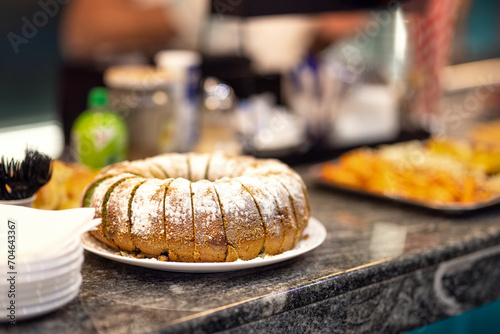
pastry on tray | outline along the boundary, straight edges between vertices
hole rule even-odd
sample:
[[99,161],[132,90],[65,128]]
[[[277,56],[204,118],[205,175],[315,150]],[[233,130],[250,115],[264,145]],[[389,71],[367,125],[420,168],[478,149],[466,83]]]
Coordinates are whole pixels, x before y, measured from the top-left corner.
[[485,171],[484,164],[465,158],[468,151],[457,144],[452,145],[448,143],[431,139],[427,142],[413,141],[389,145],[384,145],[374,149],[368,148],[362,148],[353,150],[344,154],[336,161],[323,164],[321,170],[321,176],[322,180],[343,186],[385,196],[406,198],[423,202],[451,204],[456,203],[474,203],[487,201],[500,195],[500,185],[497,177],[490,176]]

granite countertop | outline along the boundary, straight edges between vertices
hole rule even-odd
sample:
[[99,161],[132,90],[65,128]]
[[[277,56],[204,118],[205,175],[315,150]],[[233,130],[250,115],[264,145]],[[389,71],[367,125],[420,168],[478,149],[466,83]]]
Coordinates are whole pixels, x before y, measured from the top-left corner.
[[14,327],[4,324],[0,325],[0,332],[19,333],[127,333],[245,332],[302,333],[308,332],[343,333],[381,332],[388,333],[410,330],[500,298],[500,206],[463,215],[448,215],[433,211],[350,194],[317,186],[306,176],[313,216],[326,226],[328,234],[324,243],[316,249],[293,259],[273,265],[224,273],[193,274],[158,271],[115,262],[86,251],[82,270],[83,280],[79,296],[61,309],[37,318],[20,322]]

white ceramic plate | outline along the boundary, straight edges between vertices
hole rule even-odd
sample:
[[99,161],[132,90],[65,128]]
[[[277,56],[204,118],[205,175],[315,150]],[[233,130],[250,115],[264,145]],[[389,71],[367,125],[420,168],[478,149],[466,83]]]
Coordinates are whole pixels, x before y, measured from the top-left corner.
[[[16,320],[21,320],[37,316],[48,313],[61,307],[65,305],[78,295],[80,287],[82,280],[81,275],[79,280],[72,286],[68,289],[64,295],[60,295],[53,300],[45,303],[32,306],[22,307],[19,308],[18,312],[16,312]],[[1,319],[5,321],[5,318]]]
[[[71,269],[66,272],[51,278],[43,280],[37,280],[27,283],[27,282],[18,285],[16,280],[16,293],[15,297],[17,305],[32,305],[48,301],[59,295],[70,288],[77,280],[81,275],[81,263],[76,267]],[[0,309],[4,309],[11,302],[6,298],[0,298]],[[7,296],[7,287],[0,287],[1,294]]]
[[[23,304],[32,304],[31,300],[36,300],[39,302],[43,302],[44,298],[49,298],[53,295],[61,291],[64,291],[75,284],[78,280],[80,276],[80,267],[68,273],[61,276],[56,280],[54,280],[47,282],[39,282],[31,286],[26,287],[22,286],[17,289],[16,300]],[[2,303],[0,300],[0,306]]]
[[42,257],[34,259],[22,259],[22,261],[18,261],[18,266],[29,266],[33,267],[35,263],[36,264],[47,264],[49,265],[55,262],[64,261],[69,255],[80,251],[80,247],[81,245],[77,237],[76,239],[66,246],[64,250],[57,254],[47,257]]
[[[76,262],[83,258],[84,250],[80,241],[77,248],[72,252],[67,254],[66,258],[55,259],[51,262],[47,262],[49,261],[38,263],[34,262],[30,263],[26,263],[22,265],[16,265],[18,275],[34,275],[40,273],[48,273],[52,271],[60,271],[66,267],[70,266]],[[2,283],[0,281],[0,286]]]
[[[61,307],[65,305],[78,295],[82,281],[81,275],[79,275],[77,281],[73,283],[70,287],[51,296],[53,298],[48,298],[46,302],[42,303],[36,303],[33,305],[24,305],[18,304],[16,307],[16,321],[30,318],[48,313]],[[0,323],[5,322],[10,322],[6,312],[0,316]]]
[[293,258],[310,251],[319,246],[326,239],[326,228],[316,219],[311,217],[307,226],[304,231],[304,235],[309,236],[299,242],[294,249],[278,255],[270,256],[244,261],[239,260],[234,262],[208,263],[195,263],[177,262],[159,261],[155,259],[139,259],[120,255],[116,250],[112,250],[106,246],[98,244],[99,242],[88,234],[82,235],[82,242],[86,250],[109,259],[124,263],[158,270],[180,272],[203,273],[233,271],[268,265],[284,261]]
[[[79,239],[75,239],[76,242],[71,244],[70,248],[62,254],[55,257],[51,260],[46,259],[42,260],[31,259],[30,261],[16,261],[15,270],[20,277],[28,275],[34,275],[40,273],[48,273],[51,271],[61,270],[63,266],[66,267],[83,257],[83,248]],[[7,265],[7,261],[5,264],[0,266],[0,272],[9,272]],[[7,284],[7,282],[0,281],[0,287],[5,284]]]
[[[30,285],[35,284],[40,281],[58,280],[61,276],[70,272],[74,270],[79,270],[84,260],[84,256],[82,251],[74,260],[69,263],[62,265],[58,267],[49,269],[49,270],[30,273],[19,272],[16,279],[16,283],[21,286],[26,286]],[[6,285],[0,285],[1,288]]]
[[[36,283],[29,286],[24,286],[22,285],[17,287],[17,291],[16,298],[20,303],[24,303],[28,304],[32,300],[39,300],[44,298],[48,298],[52,294],[57,293],[62,290],[67,289],[69,285],[74,284],[77,277],[80,276],[81,268],[79,267],[71,271],[62,275],[46,281],[41,281]],[[0,306],[2,303],[0,301]]]
[[75,272],[72,276],[71,283],[66,286],[51,292],[47,294],[38,296],[36,295],[25,295],[18,299],[16,297],[16,303],[18,307],[23,308],[32,307],[43,304],[47,304],[63,298],[75,290],[79,289],[82,282],[82,277],[80,272]]

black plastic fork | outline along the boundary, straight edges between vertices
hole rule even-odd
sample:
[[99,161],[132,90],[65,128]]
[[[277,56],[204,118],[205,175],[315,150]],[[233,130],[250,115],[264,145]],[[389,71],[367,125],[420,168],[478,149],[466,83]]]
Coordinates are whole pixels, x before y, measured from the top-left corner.
[[50,157],[35,150],[27,148],[25,152],[25,157],[23,161],[19,161],[12,158],[9,160],[2,156],[0,160],[0,200],[12,200],[28,198],[34,195],[36,191],[50,180],[52,174],[51,159]]

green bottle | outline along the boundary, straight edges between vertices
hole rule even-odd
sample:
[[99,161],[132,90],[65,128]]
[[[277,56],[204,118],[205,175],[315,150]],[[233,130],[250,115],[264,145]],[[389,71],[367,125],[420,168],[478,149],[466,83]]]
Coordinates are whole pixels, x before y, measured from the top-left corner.
[[89,92],[88,99],[88,109],[81,113],[77,118],[73,125],[71,133],[71,139],[72,145],[77,161],[91,168],[98,169],[111,164],[122,161],[127,159],[128,149],[128,130],[125,122],[118,114],[109,109],[108,90],[103,87],[96,87]]

